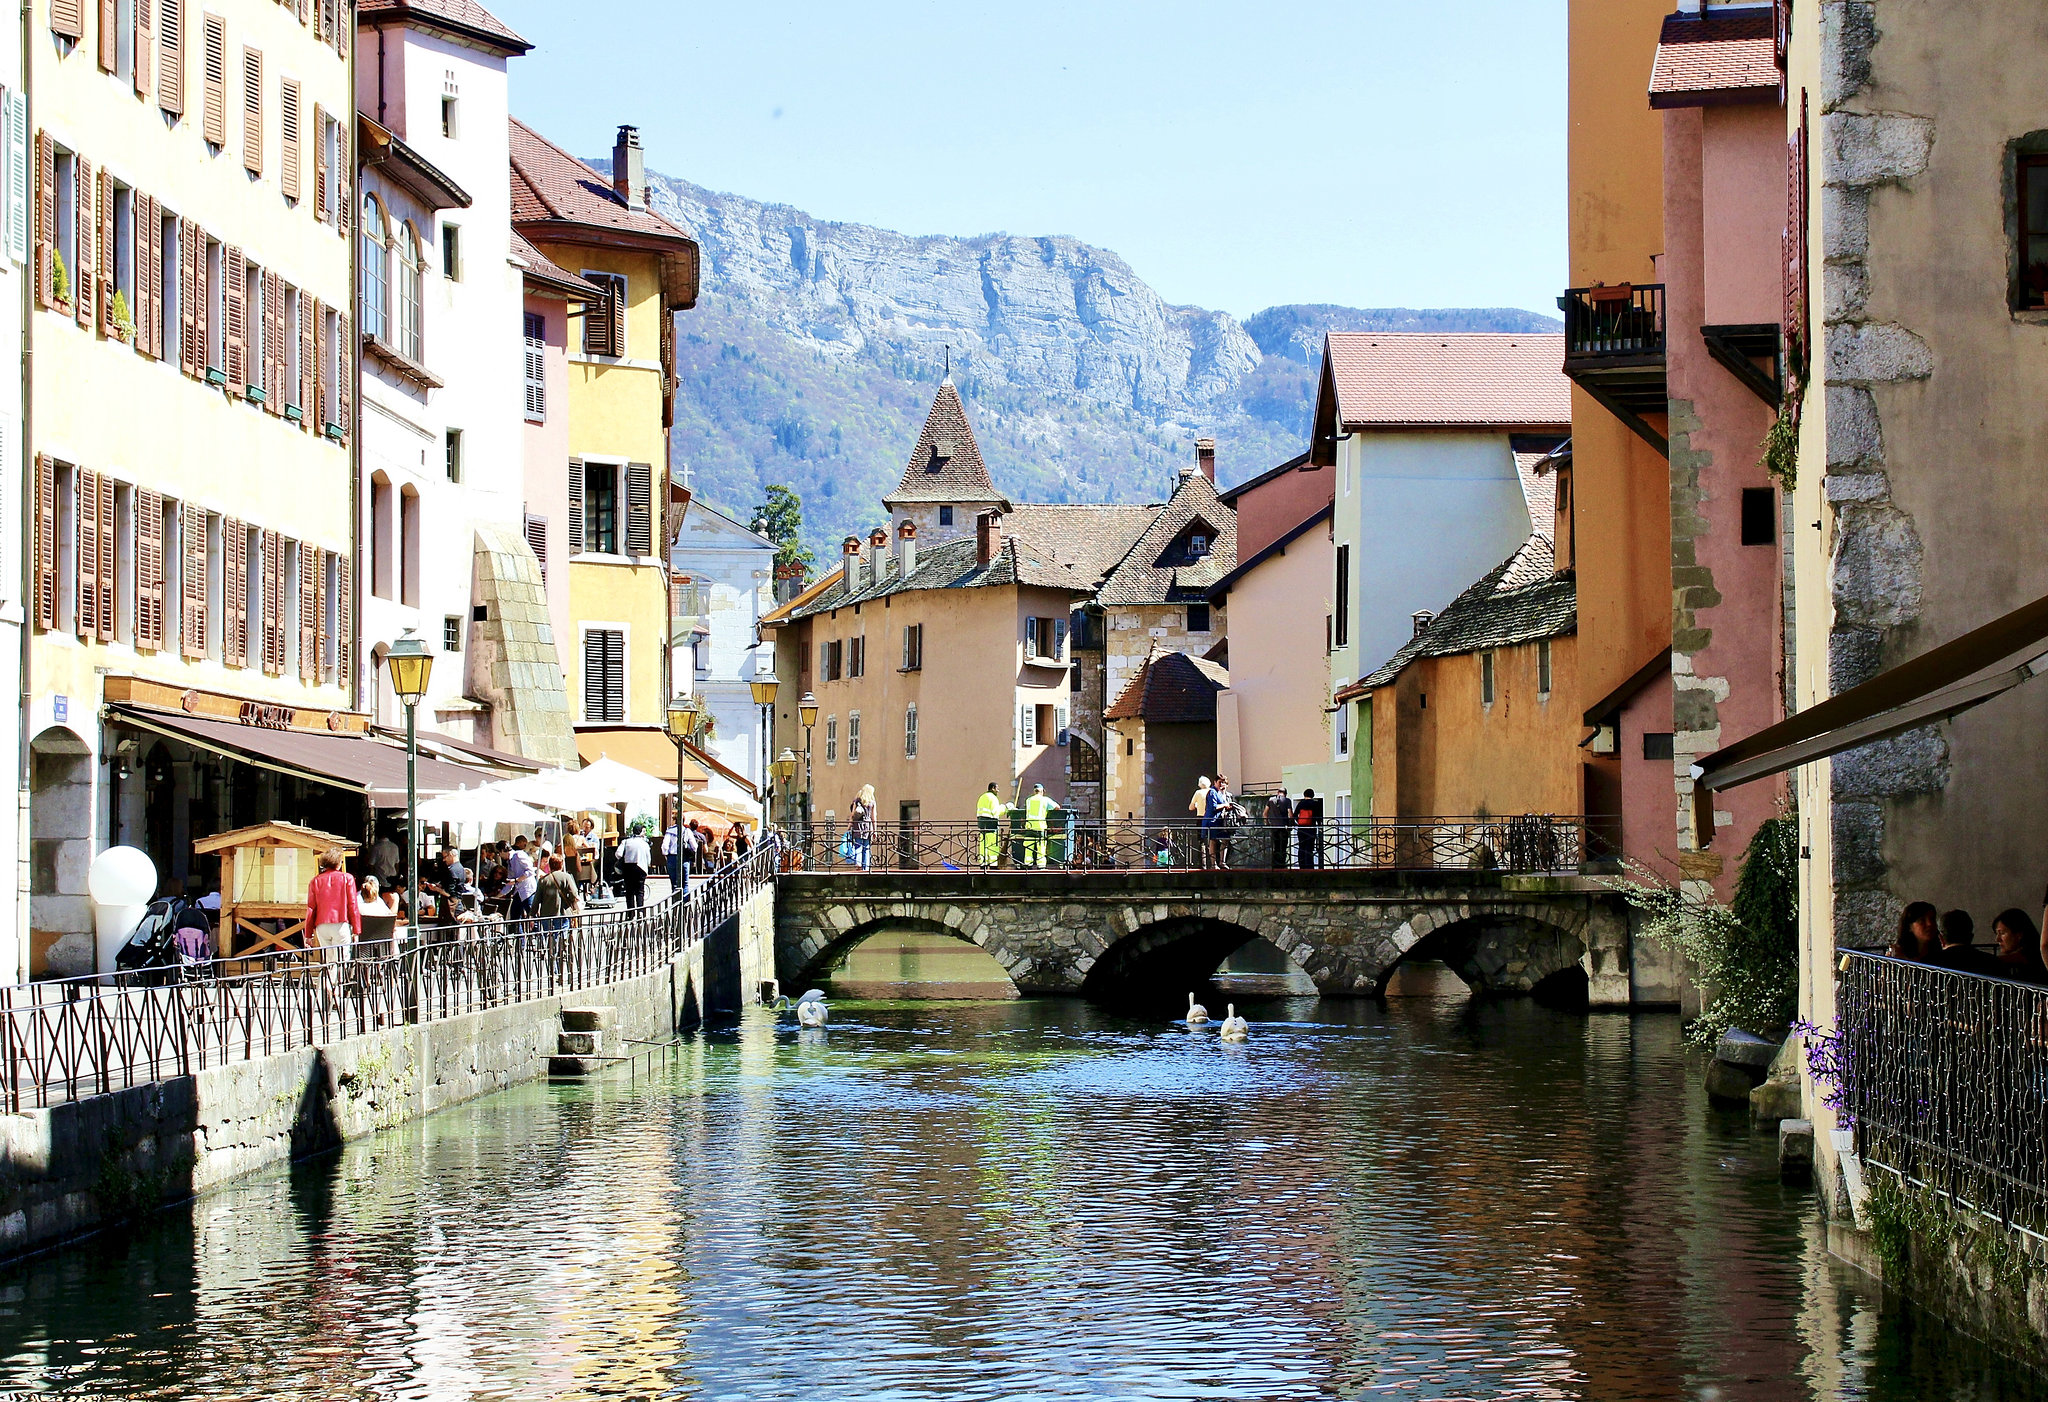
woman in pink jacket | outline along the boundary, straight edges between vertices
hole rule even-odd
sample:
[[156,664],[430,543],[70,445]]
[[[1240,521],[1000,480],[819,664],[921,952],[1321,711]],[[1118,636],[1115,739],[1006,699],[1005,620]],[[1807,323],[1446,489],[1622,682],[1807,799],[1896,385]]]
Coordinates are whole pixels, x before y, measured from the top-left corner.
[[329,849],[318,858],[319,871],[309,885],[306,923],[308,948],[335,948],[344,952],[361,933],[361,915],[354,881],[343,869],[344,856],[339,850]]

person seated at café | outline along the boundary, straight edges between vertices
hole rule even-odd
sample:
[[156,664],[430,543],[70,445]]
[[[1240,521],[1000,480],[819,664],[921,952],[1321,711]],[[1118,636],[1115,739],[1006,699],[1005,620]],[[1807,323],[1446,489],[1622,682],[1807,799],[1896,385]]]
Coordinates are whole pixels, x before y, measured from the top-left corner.
[[1890,957],[1921,962],[1933,962],[1940,949],[1937,908],[1931,902],[1917,901],[1909,904],[1900,915],[1896,938],[1886,952]]
[[371,875],[365,877],[361,883],[358,905],[359,913],[368,916],[387,916],[395,913],[395,905],[383,892],[381,883],[378,877]]
[[2026,912],[2018,908],[2009,908],[1995,917],[1993,927],[1996,943],[1994,957],[2002,977],[2028,983],[2041,984],[2048,983],[2048,965],[2043,962],[2040,931]]
[[1953,909],[1940,916],[1939,946],[1929,962],[1955,972],[1988,975],[2000,972],[1991,957],[1974,947],[1974,920],[1966,910]]

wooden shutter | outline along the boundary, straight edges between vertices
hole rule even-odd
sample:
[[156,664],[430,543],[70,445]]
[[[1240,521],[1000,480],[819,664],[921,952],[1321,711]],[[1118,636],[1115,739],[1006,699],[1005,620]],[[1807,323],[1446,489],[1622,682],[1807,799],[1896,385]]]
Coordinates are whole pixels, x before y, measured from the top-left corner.
[[675,374],[676,353],[675,320],[673,313],[663,300],[659,305],[660,327],[660,355],[662,382],[663,427],[673,428],[677,382]]
[[120,548],[116,528],[116,483],[112,477],[103,474],[99,477],[97,506],[99,527],[99,549],[98,562],[100,605],[98,636],[101,642],[113,642],[115,637],[117,598],[117,562]]
[[319,425],[317,409],[318,361],[316,329],[318,314],[316,301],[303,291],[299,297],[300,380],[296,402],[301,410],[301,428],[309,432],[317,432]]
[[117,14],[117,0],[99,0],[99,27],[97,39],[98,65],[103,72],[112,73],[118,69],[118,44],[119,34]]
[[645,463],[628,463],[625,472],[625,553],[632,556],[648,556],[653,554],[653,537],[652,467]]
[[234,245],[223,248],[222,262],[224,326],[224,369],[229,395],[242,396],[248,383],[248,331],[246,296],[247,263],[243,251]]
[[243,52],[243,124],[244,145],[243,160],[245,169],[260,176],[264,165],[263,85],[264,79],[263,53],[259,49],[244,47]]
[[295,200],[301,197],[301,168],[300,85],[296,80],[283,79],[280,88],[280,182],[285,197]]
[[55,464],[47,454],[37,454],[36,461],[35,571],[34,606],[36,626],[49,631],[56,627],[57,569],[57,515]]
[[585,551],[585,466],[582,459],[573,457],[568,460],[568,550],[572,557]]
[[166,574],[163,499],[157,492],[139,488],[135,492],[137,554],[136,563],[136,646],[142,650],[159,651],[165,647]]
[[542,585],[546,587],[548,570],[547,547],[547,518],[528,515],[524,518],[525,538],[537,561]]
[[315,215],[317,221],[326,222],[329,216],[329,179],[325,113],[323,106],[315,104],[312,136],[315,152],[314,197],[316,206]]
[[96,209],[97,184],[92,163],[81,155],[74,154],[74,195],[75,267],[71,270],[75,317],[80,326],[91,328],[94,323],[95,276],[98,265],[95,249],[98,220]]
[[284,540],[276,531],[264,530],[260,535],[262,579],[260,604],[262,667],[267,674],[278,675],[283,671],[285,647],[284,634],[285,593]]
[[300,564],[298,637],[299,643],[299,676],[302,681],[315,684],[319,678],[318,645],[322,571],[320,567],[322,553],[302,544],[298,547]]
[[354,6],[345,0],[335,0],[336,18],[332,39],[337,52],[344,60],[348,58],[352,45],[354,27],[352,18]]
[[200,507],[186,502],[181,508],[182,514],[183,565],[181,583],[181,649],[183,656],[189,659],[203,658],[205,654],[207,625],[206,611],[208,575],[207,513]]
[[161,60],[157,77],[157,102],[161,110],[180,116],[185,112],[186,71],[185,67],[186,37],[185,0],[161,0],[159,38]]
[[181,368],[189,375],[200,378],[204,372],[204,330],[200,307],[204,284],[204,264],[203,239],[197,226],[188,220],[179,219],[180,282],[179,293]]
[[268,373],[266,380],[267,407],[273,415],[281,417],[288,395],[286,376],[288,364],[285,284],[276,273],[268,273],[265,296],[268,327],[266,338]]
[[75,557],[75,632],[81,639],[90,639],[96,635],[99,602],[97,561],[99,544],[97,509],[98,475],[90,470],[74,468],[76,538]]
[[623,723],[625,715],[624,649],[622,632],[610,629],[589,629],[584,636],[583,700],[585,722]]
[[83,0],[50,0],[50,28],[52,33],[75,40],[83,38]]
[[45,308],[55,308],[54,258],[56,235],[56,172],[54,143],[47,132],[38,130],[36,137],[37,187],[35,236],[36,284],[38,305]]
[[115,197],[111,173],[103,168],[99,171],[97,187],[98,234],[96,242],[96,280],[98,288],[98,321],[101,334],[109,336],[115,335],[114,307]]
[[332,420],[331,391],[327,372],[330,355],[330,336],[328,330],[325,304],[316,301],[314,309],[316,353],[315,360],[314,403],[307,406],[315,416],[316,432],[324,432],[324,425]]
[[355,381],[355,344],[351,317],[344,311],[338,315],[338,335],[336,385],[336,415],[333,421],[340,430],[342,442],[346,442],[352,431],[352,393]]
[[133,262],[133,294],[130,312],[135,328],[135,349],[144,355],[153,354],[151,327],[153,316],[152,280],[150,270],[154,261],[151,250],[158,227],[153,200],[138,190],[131,194]]
[[1805,363],[1808,327],[1808,186],[1809,134],[1806,94],[1802,92],[1800,124],[1790,139],[1787,157],[1787,219],[1783,239],[1783,331],[1788,351],[1788,367]]
[[227,45],[224,19],[206,13],[203,17],[203,84],[204,88],[203,133],[205,140],[216,146],[225,146],[226,57]]
[[146,100],[151,94],[153,83],[153,59],[156,28],[152,14],[158,0],[135,0],[135,32],[133,46],[132,77],[135,95]]
[[337,555],[337,576],[335,610],[336,619],[335,652],[337,667],[336,681],[345,691],[353,686],[353,619],[352,558],[345,554]]
[[611,349],[606,353],[623,358],[628,352],[628,346],[626,326],[626,277],[616,276],[610,282],[606,309]]
[[229,666],[244,667],[248,665],[247,560],[247,529],[239,519],[225,518],[223,522],[223,606],[222,613],[223,661]]

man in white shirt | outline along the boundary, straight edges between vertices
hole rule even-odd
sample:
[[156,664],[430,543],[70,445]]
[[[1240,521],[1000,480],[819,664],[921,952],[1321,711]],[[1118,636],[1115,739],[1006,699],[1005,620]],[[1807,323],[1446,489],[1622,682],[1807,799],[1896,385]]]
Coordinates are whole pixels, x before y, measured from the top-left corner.
[[678,824],[671,824],[664,835],[662,842],[662,852],[667,873],[673,890],[681,892],[684,883],[680,841],[678,834]]
[[651,860],[649,845],[640,830],[636,829],[619,844],[616,854],[621,873],[621,882],[626,906],[629,910],[645,908],[645,884]]

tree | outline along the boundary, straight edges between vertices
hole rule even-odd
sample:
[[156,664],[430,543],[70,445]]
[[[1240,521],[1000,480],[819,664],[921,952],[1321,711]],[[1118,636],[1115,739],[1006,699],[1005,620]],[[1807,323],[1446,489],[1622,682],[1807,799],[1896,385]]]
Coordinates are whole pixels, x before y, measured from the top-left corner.
[[801,567],[807,579],[815,559],[814,552],[802,542],[802,498],[787,485],[775,484],[766,488],[767,500],[755,508],[756,528],[777,544],[776,563],[778,567],[793,565]]

